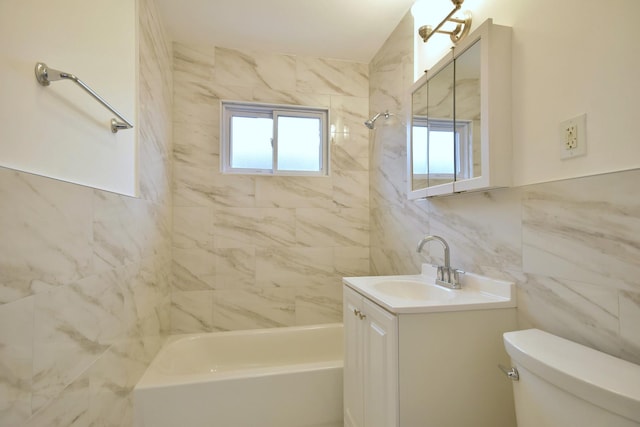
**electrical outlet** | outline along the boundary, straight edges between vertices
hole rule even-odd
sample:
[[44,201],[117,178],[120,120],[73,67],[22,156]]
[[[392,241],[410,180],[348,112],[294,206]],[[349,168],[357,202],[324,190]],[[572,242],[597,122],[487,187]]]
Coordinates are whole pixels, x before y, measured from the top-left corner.
[[568,159],[586,155],[586,114],[581,115],[563,122],[560,125],[559,131],[560,147],[560,159]]
[[565,136],[564,134],[565,140],[565,149],[570,150],[577,148],[578,145],[577,140],[578,139],[576,126],[573,124],[564,129]]

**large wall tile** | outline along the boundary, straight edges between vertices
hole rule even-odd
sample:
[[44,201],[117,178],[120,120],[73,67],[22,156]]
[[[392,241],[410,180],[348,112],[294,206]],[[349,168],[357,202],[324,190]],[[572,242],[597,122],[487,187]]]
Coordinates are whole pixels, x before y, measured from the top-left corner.
[[34,350],[33,346],[34,338],[34,297],[32,296],[8,304],[0,305],[0,397],[0,425],[13,426],[21,425],[31,414],[32,386],[32,371]]
[[295,310],[296,316],[296,324],[301,325],[313,324],[334,323],[342,322],[342,284],[339,282],[320,286],[303,286],[296,288]]
[[367,209],[369,205],[368,189],[369,183],[369,175],[368,171],[359,171],[341,170],[339,171],[334,171],[332,176],[333,186],[333,201],[336,207],[347,208],[362,208]]
[[177,206],[173,208],[173,237],[172,244],[174,248],[188,249],[197,248],[213,248],[213,209],[205,207],[181,207]]
[[33,411],[41,408],[90,366],[124,331],[122,320],[124,312],[124,298],[119,287],[120,280],[119,273],[114,271],[86,278],[76,283],[56,288],[48,292],[35,295],[34,349],[33,372],[34,377],[33,390]]
[[142,257],[150,255],[147,244],[156,229],[154,222],[149,220],[154,214],[152,206],[146,201],[139,199],[122,197],[111,193],[95,191],[93,201],[95,212],[93,219],[94,259],[96,271],[103,271],[141,260]]
[[214,194],[208,187],[206,183],[214,180],[215,172],[212,168],[192,166],[176,161],[174,164],[174,170],[173,193],[174,206],[189,207],[196,207],[201,206],[210,207],[214,207]]
[[368,118],[369,110],[368,97],[363,97],[341,96],[335,95],[331,97],[331,107],[330,116],[332,128],[337,132],[349,132],[353,129],[364,127],[364,123]]
[[368,247],[337,247],[333,249],[334,259],[334,265],[336,274],[340,277],[365,276],[369,275],[370,271],[370,251]]
[[197,248],[185,249],[173,248],[173,258],[174,280],[173,284],[177,289],[193,291],[196,290],[205,290],[210,288],[209,280],[207,278],[214,276],[216,272],[215,263],[210,260],[215,256],[215,252],[213,248]]
[[133,426],[133,406],[132,401],[133,397],[129,392],[144,372],[146,365],[111,347],[91,368],[89,374],[90,385],[89,390],[89,416],[91,420],[100,420],[101,425],[114,426]]
[[260,207],[283,207],[287,208],[308,207],[321,207],[328,208],[332,206],[332,196],[333,186],[330,178],[313,178],[297,177],[293,179],[282,177],[273,177],[269,179],[261,179],[256,181],[256,204]]
[[209,332],[213,331],[213,291],[195,291],[181,292],[174,289],[171,295],[172,304],[171,307],[171,325],[172,333],[177,334],[184,333]]
[[[358,159],[358,162],[369,165],[369,131],[362,123],[362,126],[357,126],[341,132],[335,129],[335,135],[331,135],[331,160],[339,170],[345,169],[342,165],[344,161],[334,159],[333,157],[338,155],[345,158],[352,159]],[[341,150],[345,154],[340,154]],[[363,163],[365,158],[367,163]],[[368,170],[367,166],[364,170]]]
[[211,45],[193,45],[175,42],[173,44],[173,73],[174,77],[180,76],[180,82],[196,82],[204,84],[214,81],[215,54],[216,48]]
[[263,103],[289,105],[298,105],[322,108],[329,109],[331,96],[329,95],[281,90],[276,90],[265,87],[254,87],[252,90],[252,96],[249,98],[234,98],[232,99],[240,100],[253,101]]
[[[429,233],[443,236],[450,246],[452,263],[462,269],[472,271],[478,271],[484,266],[500,267],[504,269],[521,269],[521,199],[518,190],[501,190],[434,199],[430,205],[429,220]],[[442,249],[434,245],[430,245],[427,252],[435,256],[437,261],[442,263]]]
[[343,61],[321,58],[299,57],[296,62],[296,67],[297,87],[298,91],[334,95],[343,95],[361,97],[367,98],[369,93],[368,80],[368,68],[366,64]]
[[344,208],[332,210],[313,208],[301,208],[296,210],[296,239],[298,244],[311,247],[322,246],[356,246],[369,247],[369,213],[367,208]]
[[3,237],[0,241],[0,303],[10,302],[56,285],[60,285],[82,277],[93,272],[92,247],[92,190],[81,186],[63,183],[50,179],[0,168],[0,225]]
[[216,209],[214,216],[214,235],[216,248],[243,247],[248,245],[259,246],[289,246],[295,244],[295,209],[265,208],[249,209],[245,208],[228,208],[224,209]]
[[640,177],[640,170],[532,186],[526,193],[523,215],[523,253],[524,271],[638,291],[640,287],[637,279],[640,275],[640,245],[635,237],[640,234],[640,188],[635,184]]
[[534,275],[526,275],[518,281],[518,309],[521,322],[525,322],[529,325],[601,350],[620,357],[620,349],[618,335],[618,305],[617,292],[578,282]]
[[333,262],[333,252],[332,248],[311,247],[286,247],[284,248],[274,247],[265,249],[258,249],[256,253],[256,276],[264,281],[286,281],[286,283],[297,283],[301,285],[308,283],[310,279],[315,280],[319,279],[332,280],[335,278]]
[[216,273],[215,284],[216,289],[228,289],[248,287],[256,284],[256,265],[255,256],[256,248],[251,246],[237,248],[222,248],[216,249],[215,264]]
[[240,51],[218,47],[216,51],[216,57],[215,78],[218,83],[227,85],[236,86],[264,87],[279,90],[296,90],[296,60],[294,56],[268,54],[257,52]]
[[620,330],[620,335],[622,342],[622,353],[623,357],[637,364],[640,364],[640,331],[638,327],[640,324],[640,292],[635,292],[621,291],[619,294],[619,308]]
[[214,291],[214,304],[213,315],[215,327],[224,330],[253,329],[274,327],[291,326],[295,324],[295,288],[244,287]]
[[97,424],[101,420],[95,420],[91,418],[91,413],[89,407],[90,392],[89,375],[86,373],[76,379],[61,391],[57,398],[34,414],[24,425],[24,427],[83,427]]

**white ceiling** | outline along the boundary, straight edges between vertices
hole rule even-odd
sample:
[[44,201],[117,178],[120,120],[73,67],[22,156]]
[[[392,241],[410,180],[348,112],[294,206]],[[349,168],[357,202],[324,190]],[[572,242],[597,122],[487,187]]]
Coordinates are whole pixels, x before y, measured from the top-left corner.
[[339,59],[368,63],[410,8],[415,0],[156,0],[170,37],[174,41],[199,44],[212,44],[223,47]]

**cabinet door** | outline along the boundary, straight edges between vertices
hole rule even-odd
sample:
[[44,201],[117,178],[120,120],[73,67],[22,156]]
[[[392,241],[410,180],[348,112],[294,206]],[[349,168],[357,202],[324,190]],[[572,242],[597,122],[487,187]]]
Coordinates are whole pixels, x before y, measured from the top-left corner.
[[397,317],[364,298],[362,311],[365,316],[364,321],[364,328],[364,427],[393,427],[398,425],[398,346]]
[[358,315],[362,308],[362,298],[358,293],[343,285],[343,312],[344,334],[344,368],[343,372],[344,392],[344,427],[364,427],[364,398],[363,391],[364,387],[363,374],[363,322]]

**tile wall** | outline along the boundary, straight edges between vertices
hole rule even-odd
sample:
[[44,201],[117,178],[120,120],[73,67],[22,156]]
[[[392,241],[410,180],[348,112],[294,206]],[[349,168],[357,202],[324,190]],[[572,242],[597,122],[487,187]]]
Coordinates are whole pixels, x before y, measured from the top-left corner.
[[171,248],[170,136],[171,132],[171,54],[152,4],[146,0],[140,0],[140,106],[138,120],[140,155],[141,199],[131,198],[7,169],[0,169],[0,338],[0,426],[127,426],[132,424],[131,390],[158,349],[164,334],[169,330],[169,284]]
[[[433,245],[434,257],[417,255],[414,248],[422,234],[442,235],[450,244],[452,264],[461,269],[516,281],[518,288],[518,308],[520,328],[536,327],[640,364],[640,241],[640,170],[636,170],[479,193],[459,195],[413,202],[406,200],[406,130],[402,120],[386,122],[372,133],[370,142],[371,264],[373,274],[402,274],[418,272],[421,262],[442,261],[441,247]],[[412,20],[409,14],[399,25],[371,62],[369,68],[371,113],[388,109],[402,112],[401,117],[406,117],[407,95],[412,83]]]
[[[363,125],[368,113],[368,68],[366,64],[325,59],[242,51],[218,47],[174,44],[174,137],[172,329],[176,333],[288,326],[341,321],[341,276],[369,273],[368,132]],[[329,107],[332,130],[330,146],[331,177],[290,177],[222,175],[219,166],[220,100],[252,101],[267,103]]]

